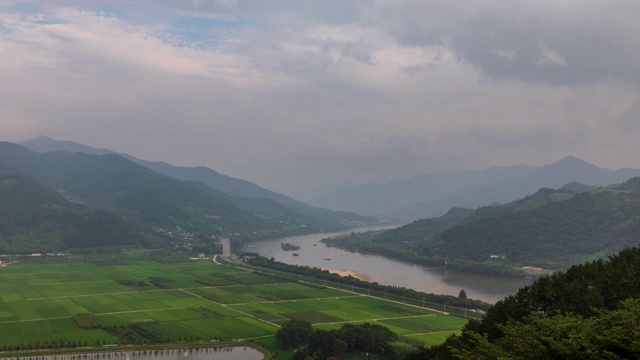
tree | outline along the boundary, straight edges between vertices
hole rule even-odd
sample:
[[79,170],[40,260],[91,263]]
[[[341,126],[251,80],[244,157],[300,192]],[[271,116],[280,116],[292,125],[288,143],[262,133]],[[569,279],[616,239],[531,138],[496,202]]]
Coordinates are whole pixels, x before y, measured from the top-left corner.
[[311,323],[301,320],[292,319],[283,326],[276,334],[276,338],[279,343],[283,345],[296,345],[304,343],[308,340],[309,336],[313,331]]
[[459,291],[458,299],[465,300],[467,299],[467,295],[465,290],[463,289]]
[[622,302],[619,309],[615,310],[598,309],[595,316],[588,317],[572,314],[558,314],[550,316],[548,314],[534,313],[524,319],[524,322],[510,320],[506,325],[499,325],[505,335],[492,343],[486,335],[473,332],[466,332],[470,345],[461,349],[453,349],[453,355],[458,358],[477,358],[560,359],[600,359],[639,358],[640,352],[640,299],[629,299]]

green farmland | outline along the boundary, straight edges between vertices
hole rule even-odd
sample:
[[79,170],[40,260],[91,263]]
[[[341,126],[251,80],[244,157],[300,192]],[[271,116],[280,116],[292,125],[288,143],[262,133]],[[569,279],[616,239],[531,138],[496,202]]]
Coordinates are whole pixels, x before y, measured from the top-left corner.
[[167,263],[151,260],[124,260],[94,263],[78,260],[24,261],[0,268],[0,351],[25,350],[43,348],[94,347],[114,344],[123,345],[207,341],[231,342],[236,340],[251,341],[269,345],[278,328],[291,319],[307,320],[319,329],[335,329],[346,323],[372,322],[385,326],[402,336],[417,339],[429,345],[442,342],[445,337],[460,330],[466,320],[441,312],[313,284],[298,279],[292,280],[204,260]]

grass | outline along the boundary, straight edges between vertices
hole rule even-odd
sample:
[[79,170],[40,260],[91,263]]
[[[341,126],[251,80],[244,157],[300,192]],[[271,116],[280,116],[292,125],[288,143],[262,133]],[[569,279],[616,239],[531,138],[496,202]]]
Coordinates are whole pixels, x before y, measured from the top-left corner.
[[[320,329],[335,329],[346,323],[376,322],[402,335],[418,339],[429,345],[440,343],[450,334],[459,332],[466,320],[433,310],[340,290],[253,272],[230,265],[216,265],[208,261],[164,262],[128,259],[121,261],[90,263],[78,260],[21,262],[0,269],[0,350],[23,348],[96,345],[127,342],[131,344],[155,342],[172,342],[249,339],[278,353],[273,358],[289,358],[291,353],[275,344],[273,336],[279,327],[290,319],[307,320]],[[80,329],[73,316],[90,317],[101,327]]]

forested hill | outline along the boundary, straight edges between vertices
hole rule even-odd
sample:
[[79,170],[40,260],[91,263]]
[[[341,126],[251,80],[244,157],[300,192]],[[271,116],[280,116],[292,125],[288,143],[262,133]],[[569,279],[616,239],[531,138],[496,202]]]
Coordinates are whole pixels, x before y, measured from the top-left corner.
[[601,257],[613,254],[624,248],[638,244],[640,231],[640,193],[624,191],[600,191],[592,193],[584,192],[562,201],[552,203],[527,211],[510,213],[486,218],[466,224],[456,226],[446,230],[440,235],[438,241],[422,248],[421,253],[428,255],[438,255],[477,261],[488,260],[492,254],[499,254],[509,261],[515,264],[555,268],[590,257]]
[[21,253],[38,252],[42,253],[63,251],[70,248],[122,245],[126,244],[131,245],[152,246],[160,244],[160,239],[144,232],[135,226],[112,214],[90,211],[83,205],[71,203],[61,195],[45,188],[34,181],[15,175],[0,175],[0,253]]
[[449,337],[444,344],[412,354],[406,359],[499,359],[636,359],[640,357],[640,271],[640,248],[634,247],[622,251],[608,260],[600,260],[571,267],[566,271],[541,278],[491,307],[482,321],[472,320],[464,327],[461,335]]
[[179,226],[192,232],[201,232],[228,237],[237,242],[280,236],[301,234],[313,232],[340,230],[360,224],[369,219],[353,214],[340,214],[332,212],[312,212],[300,211],[266,199],[255,199],[236,197],[219,192],[201,183],[183,181],[163,175],[114,154],[92,155],[81,153],[55,152],[41,154],[12,143],[0,142],[0,164],[15,174],[32,179],[50,189],[55,189],[73,202],[83,203],[88,209],[115,214],[150,232],[155,228],[174,229]]
[[162,162],[155,162],[139,159],[126,154],[119,154],[111,150],[92,147],[70,141],[54,140],[41,136],[21,144],[27,148],[40,153],[64,152],[73,153],[82,153],[92,155],[119,155],[132,162],[172,178],[189,182],[195,185],[202,184],[206,192],[214,191],[214,196],[220,196],[233,203],[250,208],[254,205],[264,209],[266,204],[274,204],[269,206],[275,213],[287,213],[294,217],[301,217],[299,224],[320,222],[325,225],[316,227],[325,230],[336,229],[335,224],[353,226],[359,223],[364,224],[370,224],[376,221],[373,217],[364,217],[354,213],[345,211],[333,211],[326,209],[313,207],[284,195],[261,187],[249,181],[230,177],[206,167],[189,167],[177,166]]
[[600,188],[580,193],[568,190],[542,189],[532,195],[508,204],[484,207],[476,210],[454,209],[442,217],[420,220],[396,229],[378,233],[364,235],[356,234],[352,236],[326,241],[331,244],[351,249],[382,253],[409,260],[434,265],[443,264],[446,260],[451,267],[466,270],[506,273],[503,268],[529,266],[551,269],[561,269],[586,260],[602,258],[639,243],[640,225],[640,178],[633,178],[621,185],[604,189]]

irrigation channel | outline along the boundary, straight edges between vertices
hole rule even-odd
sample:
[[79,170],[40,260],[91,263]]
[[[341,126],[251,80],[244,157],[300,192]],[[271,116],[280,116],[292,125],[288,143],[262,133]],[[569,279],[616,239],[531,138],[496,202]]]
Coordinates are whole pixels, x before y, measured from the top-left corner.
[[[320,241],[324,238],[358,232],[363,232],[384,229],[380,227],[367,227],[334,233],[321,233],[299,236],[287,237],[247,244],[243,247],[244,251],[255,252],[265,257],[289,264],[311,266],[345,272],[366,281],[376,282],[383,285],[391,285],[409,288],[423,292],[456,296],[464,289],[468,297],[493,303],[515,292],[530,282],[523,279],[477,274],[448,270],[443,267],[427,267],[396,260],[377,255],[350,252],[332,247],[328,247]],[[282,249],[281,243],[288,243],[301,247],[295,251],[286,251]]]
[[119,351],[96,353],[82,353],[55,355],[16,357],[4,358],[10,360],[258,360],[264,358],[264,354],[250,347],[235,346],[237,347],[205,348],[177,349],[157,350],[123,351]]

